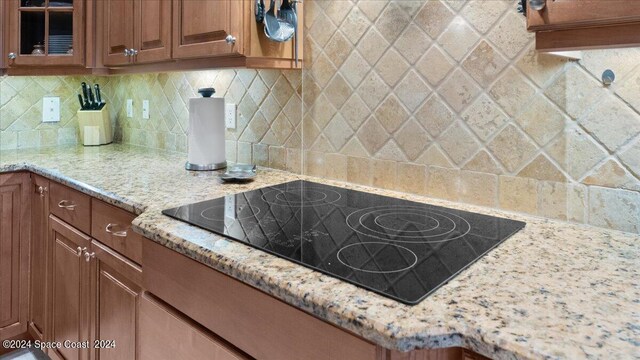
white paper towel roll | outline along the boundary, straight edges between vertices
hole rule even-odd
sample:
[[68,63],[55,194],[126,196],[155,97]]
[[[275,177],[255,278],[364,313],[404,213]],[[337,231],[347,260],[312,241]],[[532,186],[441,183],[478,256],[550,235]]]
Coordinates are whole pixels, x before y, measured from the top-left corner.
[[226,163],[225,142],[225,103],[223,98],[209,97],[211,98],[193,98],[189,100],[189,118],[188,141],[188,162],[193,165],[206,167]]

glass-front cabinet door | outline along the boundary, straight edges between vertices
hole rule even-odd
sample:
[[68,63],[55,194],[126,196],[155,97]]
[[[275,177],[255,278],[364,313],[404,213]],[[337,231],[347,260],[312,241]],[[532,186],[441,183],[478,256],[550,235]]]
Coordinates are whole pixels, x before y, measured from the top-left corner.
[[5,48],[9,67],[18,66],[75,66],[84,64],[84,21],[83,12],[84,0],[9,0],[9,5],[6,15],[8,23],[9,37],[9,44]]

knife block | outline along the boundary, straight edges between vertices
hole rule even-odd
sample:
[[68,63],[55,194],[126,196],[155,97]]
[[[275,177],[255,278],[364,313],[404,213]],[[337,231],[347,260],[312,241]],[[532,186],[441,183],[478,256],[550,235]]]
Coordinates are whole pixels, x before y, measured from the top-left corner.
[[110,118],[107,104],[100,110],[81,110],[77,111],[81,143],[85,146],[94,146],[107,144],[111,143],[113,139]]

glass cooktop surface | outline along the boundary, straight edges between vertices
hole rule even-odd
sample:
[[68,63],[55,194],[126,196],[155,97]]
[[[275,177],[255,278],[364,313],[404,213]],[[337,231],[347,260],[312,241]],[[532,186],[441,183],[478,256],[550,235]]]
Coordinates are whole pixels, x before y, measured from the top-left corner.
[[163,214],[244,243],[407,304],[416,304],[526,225],[522,222],[446,208],[304,181],[295,181],[166,210]]

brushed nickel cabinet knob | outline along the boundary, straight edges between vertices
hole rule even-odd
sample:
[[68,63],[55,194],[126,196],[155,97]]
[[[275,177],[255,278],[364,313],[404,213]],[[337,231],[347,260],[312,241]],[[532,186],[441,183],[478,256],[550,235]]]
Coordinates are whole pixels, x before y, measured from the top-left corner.
[[227,44],[232,45],[236,43],[236,37],[235,37],[231,35],[227,35],[227,38],[226,36],[225,40]]
[[17,58],[17,54],[12,52],[8,54],[8,58],[11,60],[15,60]]

